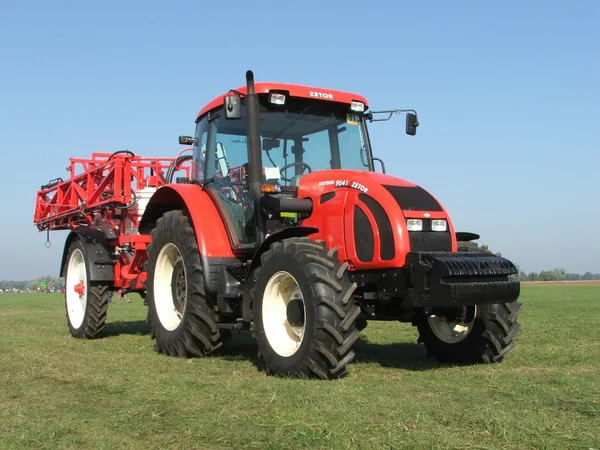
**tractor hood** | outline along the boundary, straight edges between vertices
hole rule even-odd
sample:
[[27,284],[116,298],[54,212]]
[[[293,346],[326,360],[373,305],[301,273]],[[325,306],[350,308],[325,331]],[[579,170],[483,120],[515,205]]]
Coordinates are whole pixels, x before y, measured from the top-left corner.
[[417,217],[424,212],[430,214],[426,217],[434,217],[447,218],[447,214],[444,208],[436,198],[420,186],[411,182],[385,174],[366,171],[329,170],[304,175],[301,179],[298,189],[298,198],[310,198],[314,201],[319,200],[322,195],[339,190],[357,191],[373,198],[381,203],[391,201],[399,207],[407,217]]
[[[329,170],[305,175],[301,178],[298,188],[298,198],[311,199],[313,207],[311,215],[302,221],[302,226],[309,226],[320,230],[317,237],[326,241],[329,247],[343,248],[344,256],[355,268],[402,267],[405,263],[405,256],[412,251],[456,251],[456,240],[452,223],[443,205],[425,189],[408,181],[384,174],[365,171]],[[446,229],[438,232],[434,226],[439,224],[441,219],[446,222]]]

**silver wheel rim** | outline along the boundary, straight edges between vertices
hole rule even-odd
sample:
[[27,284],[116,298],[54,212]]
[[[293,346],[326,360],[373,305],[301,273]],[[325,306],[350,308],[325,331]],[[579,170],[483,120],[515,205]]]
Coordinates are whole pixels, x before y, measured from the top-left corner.
[[[153,291],[154,289],[154,303],[157,313],[159,321],[166,330],[173,331],[180,325],[183,313],[178,310],[175,302],[179,303],[174,295],[173,277],[175,268],[179,262],[183,262],[182,256],[178,248],[173,243],[168,243],[163,246],[158,255],[154,272]],[[184,286],[185,291],[183,294],[184,300],[187,296],[187,286]],[[183,266],[183,274],[184,280],[187,280],[185,269]],[[184,302],[183,307],[185,307],[185,299]]]
[[67,312],[68,318],[73,328],[78,329],[82,324],[84,320],[87,303],[88,288],[87,283],[87,276],[84,256],[80,249],[75,249],[71,254],[68,262],[65,291],[67,307]]
[[[464,340],[470,333],[473,327],[477,313],[477,306],[471,306],[474,308],[472,320],[468,322],[458,319],[449,322],[446,317],[433,315],[428,316],[428,323],[433,333],[442,341],[449,344],[455,344]],[[464,307],[463,314],[464,315],[468,314],[466,309],[471,307]]]
[[[285,271],[280,271],[271,276],[267,284],[263,295],[262,308],[262,319],[266,337],[272,349],[279,355],[285,357],[291,356],[297,352],[303,341],[305,330],[306,306],[298,283],[294,277]],[[291,301],[301,302],[304,319],[301,324],[291,323],[288,319],[288,306]]]

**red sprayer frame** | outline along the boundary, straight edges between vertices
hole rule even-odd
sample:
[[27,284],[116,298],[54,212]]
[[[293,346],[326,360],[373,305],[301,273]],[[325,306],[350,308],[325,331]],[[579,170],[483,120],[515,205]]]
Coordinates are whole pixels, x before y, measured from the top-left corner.
[[[113,153],[92,153],[92,159],[70,158],[69,175],[67,180],[57,179],[50,182],[37,192],[34,215],[34,222],[40,231],[47,230],[75,230],[79,228],[103,228],[107,235],[111,253],[116,256],[114,268],[114,287],[135,290],[142,289],[146,276],[141,267],[146,258],[146,246],[151,240],[149,235],[139,235],[138,228],[144,203],[152,192],[167,183],[166,177],[169,167],[174,166],[179,156],[190,149],[185,149],[175,158],[141,158],[128,151]],[[185,171],[185,178],[190,178],[190,165],[174,167],[173,174],[177,171]]]

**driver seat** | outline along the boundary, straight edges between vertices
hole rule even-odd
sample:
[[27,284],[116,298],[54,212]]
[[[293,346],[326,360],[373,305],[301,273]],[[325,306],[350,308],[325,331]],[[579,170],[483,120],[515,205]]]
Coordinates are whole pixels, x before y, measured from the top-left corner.
[[289,185],[294,187],[298,187],[300,183],[300,181],[303,176],[304,175],[296,175],[292,177]]

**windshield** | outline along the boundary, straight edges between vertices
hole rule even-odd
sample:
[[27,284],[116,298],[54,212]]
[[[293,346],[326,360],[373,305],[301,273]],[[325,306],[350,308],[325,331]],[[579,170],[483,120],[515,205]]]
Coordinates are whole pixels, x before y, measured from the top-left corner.
[[[288,98],[285,106],[276,106],[267,103],[261,95],[261,138],[263,149],[262,156],[263,170],[266,180],[278,180],[282,185],[297,184],[299,176],[311,172],[332,169],[369,170],[367,145],[364,132],[363,114],[350,113],[348,104],[293,98]],[[208,164],[206,171],[199,169],[198,178],[212,179],[221,177],[236,168],[248,162],[245,117],[240,120],[226,120],[223,114],[218,110],[207,117],[198,123],[196,136],[198,143],[196,162],[200,165],[204,159],[203,151],[208,150],[208,159],[215,162]]]

